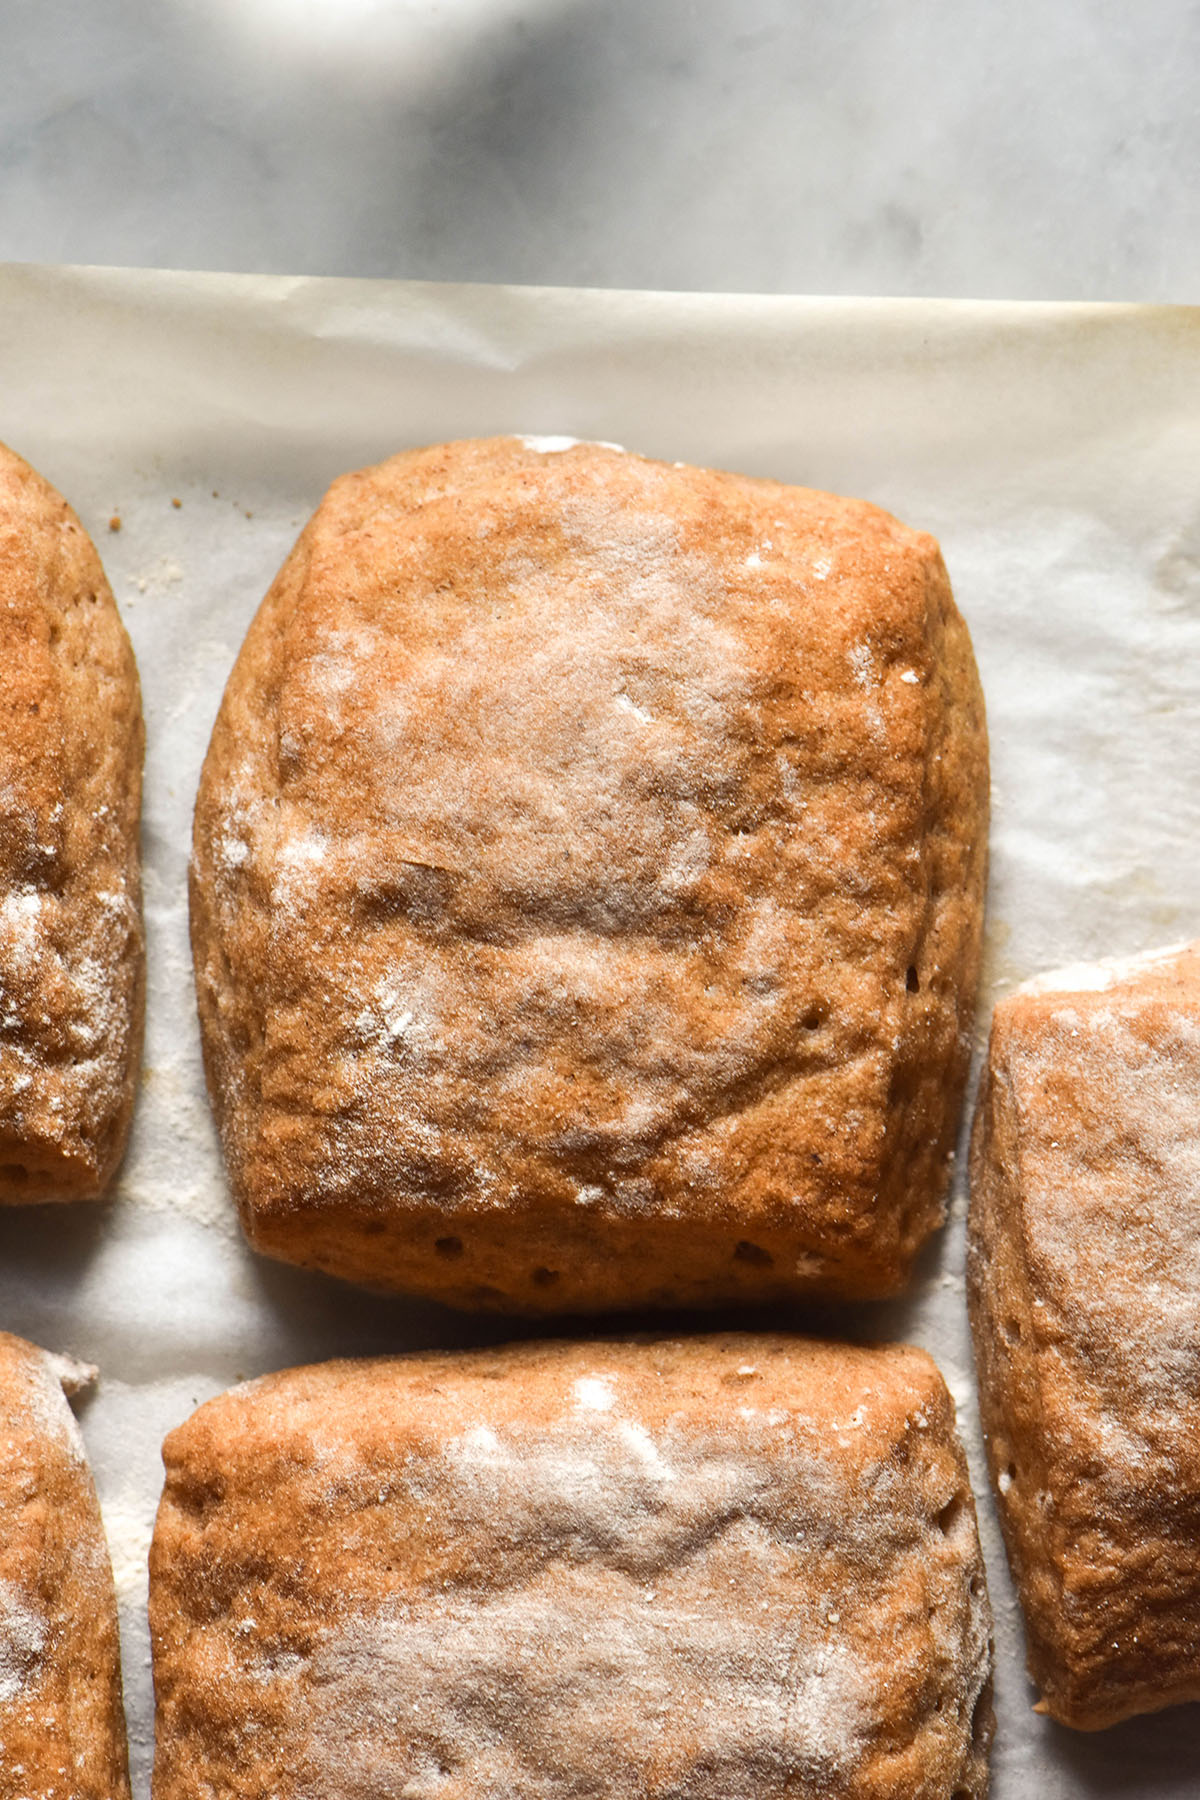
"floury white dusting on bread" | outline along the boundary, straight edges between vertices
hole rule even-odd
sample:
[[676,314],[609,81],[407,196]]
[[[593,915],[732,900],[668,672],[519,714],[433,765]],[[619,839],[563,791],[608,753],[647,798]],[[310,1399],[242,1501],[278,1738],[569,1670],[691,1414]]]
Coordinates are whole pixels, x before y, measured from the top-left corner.
[[604,1412],[612,1409],[616,1401],[616,1395],[610,1382],[602,1376],[588,1375],[579,1377],[573,1384],[572,1391],[576,1405],[586,1411],[595,1411]]
[[436,1008],[440,1003],[434,985],[419,966],[401,967],[382,977],[373,991],[371,1004],[356,1015],[355,1024],[364,1042],[407,1059],[428,1056],[437,1046]]
[[24,972],[36,956],[42,953],[43,941],[40,926],[44,896],[36,889],[26,888],[6,893],[0,901],[0,931],[7,940],[6,946],[12,966],[16,971]]
[[1123,957],[1114,957],[1065,965],[1039,974],[1020,984],[1013,992],[1031,996],[1059,993],[1103,991],[1144,974],[1152,974],[1162,965],[1175,960],[1188,946],[1186,940],[1171,945]]
[[9,1582],[0,1580],[0,1705],[12,1703],[35,1675],[49,1636],[49,1624],[44,1614],[31,1608],[27,1589],[18,1589]]
[[518,439],[526,449],[542,455],[560,454],[582,446],[605,449],[618,454],[628,454],[623,445],[602,440],[587,440],[566,436],[545,435],[547,436],[526,435]]
[[26,1416],[36,1432],[50,1442],[74,1464],[81,1466],[86,1463],[86,1453],[78,1423],[65,1395],[89,1388],[96,1379],[97,1369],[72,1358],[43,1352],[38,1361],[30,1360],[23,1371],[21,1397]]
[[[1200,1135],[1195,1127],[1200,1094],[1200,1006],[1194,996],[1176,1009],[1166,1002],[1154,1019],[1152,1042],[1137,1014],[1136,989],[1124,998],[1123,984],[1172,963],[1179,951],[1107,966],[1089,990],[1072,978],[1050,1034],[1020,1052],[1021,1080],[1051,1093],[1055,1080],[1089,1066],[1095,1070],[1095,1096],[1107,1123],[1095,1126],[1090,1151],[1087,1121],[1065,1116],[1025,1155],[1037,1196],[1027,1227],[1031,1250],[1056,1278],[1056,1292],[1074,1330],[1084,1328],[1096,1341],[1104,1385],[1145,1409],[1132,1427],[1115,1417],[1108,1423],[1128,1441],[1136,1434],[1157,1451],[1194,1430],[1194,1397],[1200,1389]],[[1104,1203],[1102,1188],[1090,1189],[1085,1170],[1106,1154],[1126,1161],[1125,1203],[1118,1212]],[[1054,999],[1058,987],[1024,988],[1024,997]],[[1070,1007],[1069,990],[1093,997],[1087,1007]],[[1121,1460],[1109,1458],[1111,1476],[1121,1483]],[[1095,994],[1113,995],[1113,1005],[1096,1005]]]
[[[498,1797],[555,1795],[595,1779],[597,1743],[605,1743],[612,1767],[607,1790],[621,1795],[639,1791],[641,1775],[661,1758],[667,1718],[688,1732],[687,1792],[701,1800],[752,1800],[793,1787],[851,1780],[871,1734],[874,1672],[850,1643],[837,1639],[819,1613],[805,1620],[786,1601],[762,1602],[756,1617],[706,1617],[659,1590],[632,1591],[618,1575],[582,1575],[565,1590],[416,1609],[386,1609],[352,1619],[317,1644],[305,1697],[297,1707],[310,1741],[303,1795],[323,1800],[335,1775],[341,1792],[371,1793],[381,1755],[403,1759],[409,1793],[434,1796],[456,1777]],[[503,1703],[507,1727],[499,1733],[485,1721],[488,1700]],[[614,1705],[613,1688],[637,1693],[636,1707]]]
[[246,840],[230,830],[223,835],[218,848],[220,859],[224,867],[229,870],[235,870],[243,867],[250,860],[251,850]]
[[[90,928],[85,932],[74,926],[61,896],[35,889],[19,890],[0,901],[0,1021],[8,1034],[8,1071],[0,1070],[0,1110],[5,1090],[42,1134],[65,1141],[72,1119],[119,1105],[122,1055],[129,1029],[127,988],[119,969],[122,947],[140,931],[137,907],[118,878],[118,889],[93,895]],[[61,1048],[56,1055],[56,1091],[31,1115],[40,1068],[52,1042]],[[51,1117],[62,1114],[62,1127],[50,1126]],[[50,995],[57,1017],[47,1015]]]
[[275,904],[285,916],[299,904],[312,899],[321,868],[326,863],[330,848],[329,840],[322,831],[299,826],[281,833],[276,854],[272,897]]

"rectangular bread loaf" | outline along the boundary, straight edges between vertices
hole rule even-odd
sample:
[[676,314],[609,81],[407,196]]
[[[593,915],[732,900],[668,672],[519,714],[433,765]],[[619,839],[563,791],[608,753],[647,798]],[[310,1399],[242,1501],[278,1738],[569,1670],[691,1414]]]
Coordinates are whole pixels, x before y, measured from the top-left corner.
[[231,674],[197,793],[191,889],[192,939],[208,1084],[242,1221],[254,1247],[288,1261],[459,1306],[541,1314],[897,1292],[942,1213],[970,1048],[986,871],[988,764],[983,702],[969,638],[935,541],[861,501],[580,445],[550,454],[511,437],[430,447],[336,481],[264,601]]
[[996,1008],[974,1131],[971,1167],[970,1295],[983,1420],[1006,1545],[1026,1618],[1030,1669],[1046,1710],[1062,1723],[1088,1730],[1200,1695],[1200,953],[1193,947],[1134,962],[1067,969],[1014,993]]
[[96,550],[64,498],[14,453],[0,445],[0,1203],[96,1198],[107,1191],[121,1158],[130,1126],[141,1046],[145,980],[139,832],[144,730],[134,656]]
[[129,1792],[116,1608],[112,1576],[96,1494],[77,1427],[62,1385],[88,1373],[15,1337],[0,1332],[0,1800],[128,1800]]
[[779,1337],[731,1336],[675,1342],[554,1343],[313,1367],[255,1381],[204,1406],[165,1443],[167,1478],[151,1555],[151,1613],[158,1715],[154,1800],[362,1800],[379,1795],[556,1800],[585,1793],[638,1800],[687,1794],[695,1800],[982,1796],[991,1727],[989,1617],[972,1502],[948,1393],[929,1358],[913,1348],[860,1349]]

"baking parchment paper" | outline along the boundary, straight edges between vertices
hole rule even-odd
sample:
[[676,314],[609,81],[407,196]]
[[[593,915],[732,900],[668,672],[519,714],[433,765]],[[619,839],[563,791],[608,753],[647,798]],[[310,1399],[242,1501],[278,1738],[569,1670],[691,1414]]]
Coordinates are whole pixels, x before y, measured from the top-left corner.
[[[822,300],[498,288],[11,266],[0,270],[0,435],[65,492],[96,539],[139,656],[148,731],[144,832],[150,972],[145,1070],[131,1147],[111,1206],[13,1209],[0,1215],[0,1325],[101,1366],[99,1387],[81,1407],[119,1580],[136,1793],[147,1794],[153,1741],[144,1561],[161,1480],[160,1439],[199,1402],[242,1376],[332,1355],[497,1339],[515,1328],[403,1299],[379,1298],[254,1257],[237,1235],[205,1102],[190,981],[184,889],[191,805],[208,733],[241,636],[284,553],[333,476],[407,446],[490,432],[565,434],[865,496],[938,535],[977,649],[990,715],[994,794],[988,940],[978,1039],[996,995],[1045,966],[1153,947],[1200,931],[1200,309]],[[947,1229],[924,1257],[912,1295],[888,1307],[774,1312],[764,1321],[915,1340],[932,1350],[954,1391],[974,1476],[997,1625],[996,1800],[1200,1793],[1200,1706],[1084,1737],[1033,1715],[1020,1628],[986,1483],[961,1283],[964,1198],[960,1179]]]

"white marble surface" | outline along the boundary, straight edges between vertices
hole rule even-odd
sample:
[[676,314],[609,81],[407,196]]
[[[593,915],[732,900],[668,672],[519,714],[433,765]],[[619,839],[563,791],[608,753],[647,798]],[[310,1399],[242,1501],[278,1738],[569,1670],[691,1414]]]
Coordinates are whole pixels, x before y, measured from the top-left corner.
[[1200,299],[1200,111],[1195,98],[1200,6],[1189,0],[852,0],[204,0],[0,0],[5,76],[0,104],[0,258],[492,281],[836,293],[1162,300]]

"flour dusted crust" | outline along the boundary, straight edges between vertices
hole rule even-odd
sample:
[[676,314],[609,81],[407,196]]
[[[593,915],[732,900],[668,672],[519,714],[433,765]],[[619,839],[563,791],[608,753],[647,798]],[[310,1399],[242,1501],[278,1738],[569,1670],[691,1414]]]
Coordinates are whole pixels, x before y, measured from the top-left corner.
[[388,1793],[434,1800],[558,1800],[588,1792],[614,1800],[816,1800],[965,1800],[985,1794],[991,1729],[989,1619],[973,1506],[948,1394],[928,1356],[909,1348],[861,1349],[777,1336],[739,1335],[675,1342],[551,1343],[318,1366],[260,1379],[204,1405],[164,1446],[167,1477],[151,1554],[151,1621],[157,1702],[154,1800],[364,1800]]
[[983,1423],[1006,1543],[1026,1618],[1030,1669],[1046,1710],[1063,1723],[1088,1730],[1200,1695],[1200,947],[1194,945],[1133,962],[1072,968],[1029,985],[997,1006],[974,1130],[971,1169],[970,1294]]
[[142,1030],[144,963],[138,840],[143,736],[139,689],[133,656],[96,552],[75,515],[58,494],[22,460],[0,445],[0,894],[0,1202],[92,1198],[105,1191],[121,1158],[129,1126]]
[[244,1226],[257,1248],[354,1279],[435,1295],[454,1304],[541,1311],[896,1290],[942,1210],[977,977],[985,862],[987,766],[982,702],[970,646],[935,543],[864,503],[582,445],[554,452],[502,438],[413,452],[335,482],[262,605],[231,676],[203,773],[194,824],[193,941],[209,1085]]
[[129,1786],[113,1581],[97,1500],[78,1430],[63,1392],[92,1373],[0,1332],[0,1800],[128,1800]]

